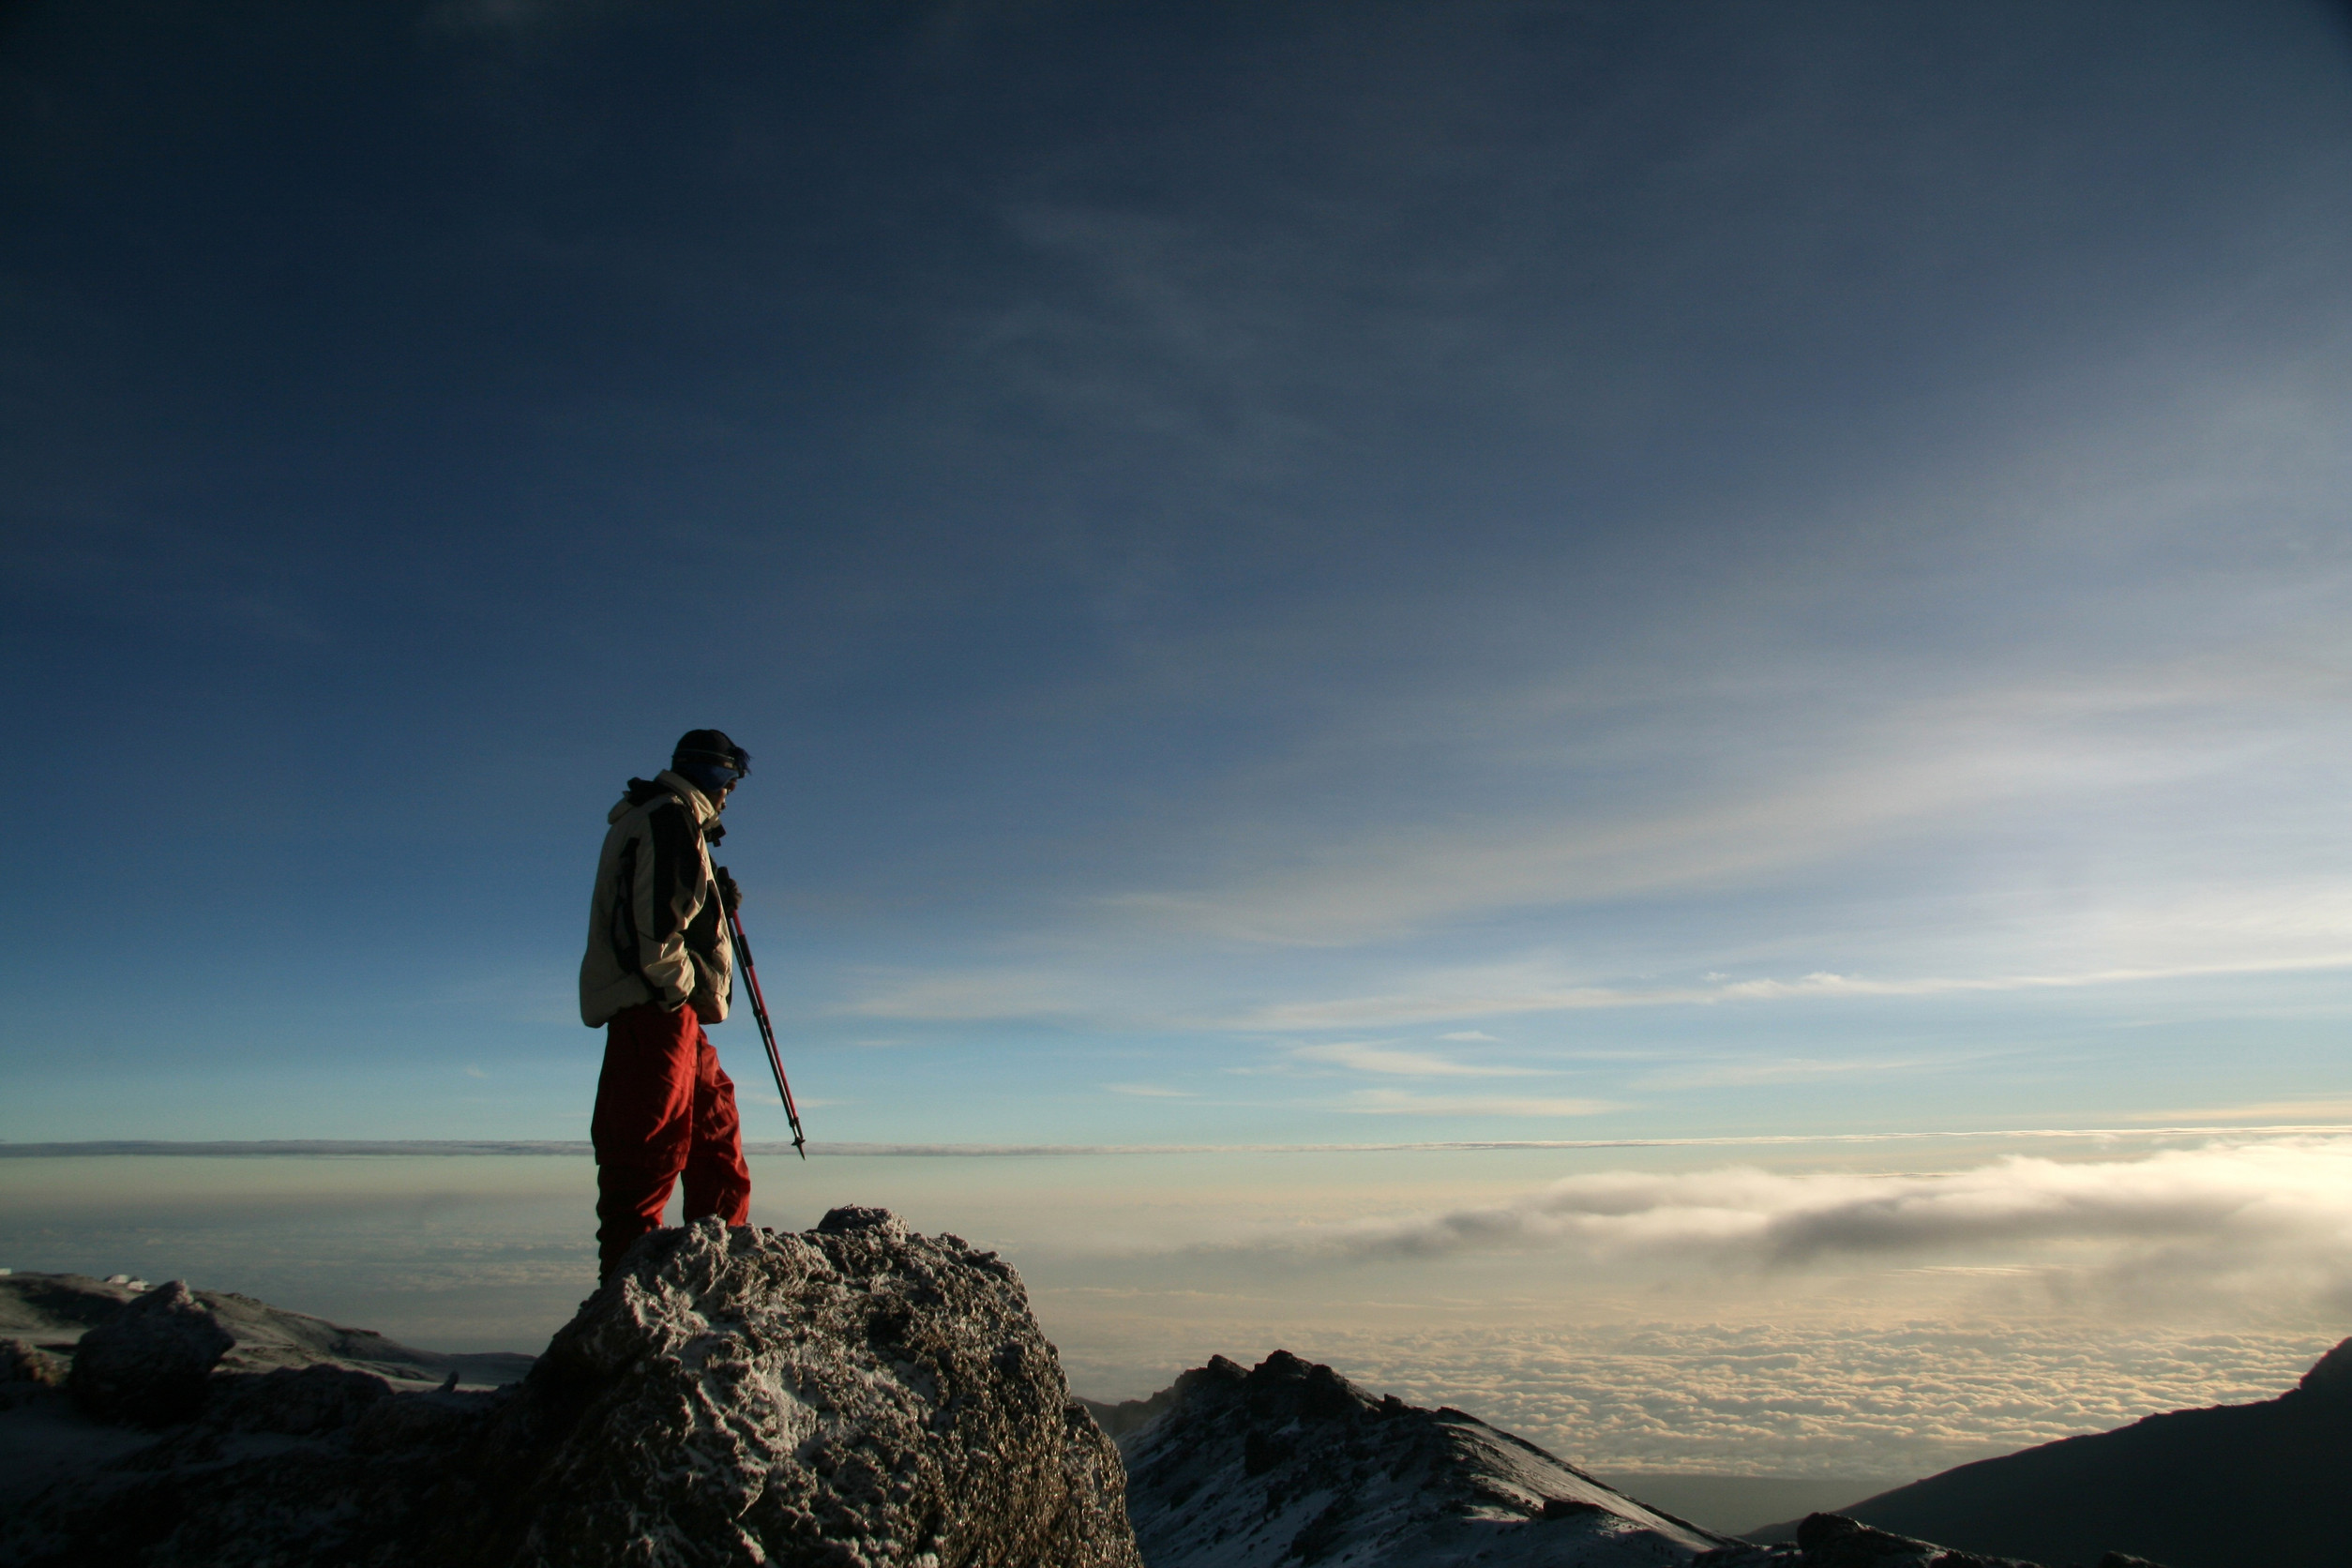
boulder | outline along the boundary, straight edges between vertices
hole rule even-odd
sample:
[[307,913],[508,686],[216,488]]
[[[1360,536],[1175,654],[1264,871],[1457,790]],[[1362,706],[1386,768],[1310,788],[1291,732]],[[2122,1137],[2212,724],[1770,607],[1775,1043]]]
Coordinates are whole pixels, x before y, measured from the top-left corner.
[[158,1426],[191,1418],[205,1401],[211,1371],[235,1342],[208,1308],[193,1299],[185,1282],[174,1280],[145,1292],[81,1338],[74,1354],[68,1387],[84,1411],[99,1419]]
[[492,1533],[514,1542],[514,1560],[554,1565],[613,1562],[616,1541],[637,1540],[645,1560],[682,1564],[872,1562],[1039,1563],[1139,1568],[1123,1514],[1123,1474],[1113,1446],[1073,1400],[1011,1266],[953,1236],[918,1237],[884,1210],[838,1208],[805,1235],[723,1227],[712,1220],[649,1238],[549,1346],[490,1447],[530,1455],[500,1482],[515,1500]]

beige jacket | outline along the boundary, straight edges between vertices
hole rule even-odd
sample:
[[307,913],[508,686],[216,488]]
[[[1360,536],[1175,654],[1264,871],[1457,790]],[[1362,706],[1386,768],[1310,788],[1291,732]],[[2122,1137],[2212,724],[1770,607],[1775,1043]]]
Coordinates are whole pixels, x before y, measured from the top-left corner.
[[731,990],[732,952],[707,842],[717,835],[717,809],[692,783],[666,769],[653,780],[631,779],[625,795],[611,809],[593,894],[588,939],[579,978],[582,1023],[598,1027],[625,1008],[651,1001],[671,1009],[690,1001],[703,1023],[724,1020]]

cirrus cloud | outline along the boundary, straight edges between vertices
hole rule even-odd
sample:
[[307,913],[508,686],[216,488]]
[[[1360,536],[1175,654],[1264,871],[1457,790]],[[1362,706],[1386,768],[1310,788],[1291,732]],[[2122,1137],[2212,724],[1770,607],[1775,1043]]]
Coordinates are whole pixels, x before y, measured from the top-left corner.
[[1408,1077],[1505,1077],[1529,1076],[1538,1070],[1530,1068],[1470,1063],[1434,1053],[1396,1049],[1380,1042],[1335,1042],[1294,1048],[1289,1054],[1298,1060],[1334,1064],[1362,1072]]
[[1360,1090],[1340,1102],[1336,1108],[1356,1114],[1451,1116],[1574,1117],[1600,1114],[1623,1108],[1619,1103],[1594,1099],[1554,1096],[1494,1095],[1472,1096],[1419,1094],[1402,1090]]

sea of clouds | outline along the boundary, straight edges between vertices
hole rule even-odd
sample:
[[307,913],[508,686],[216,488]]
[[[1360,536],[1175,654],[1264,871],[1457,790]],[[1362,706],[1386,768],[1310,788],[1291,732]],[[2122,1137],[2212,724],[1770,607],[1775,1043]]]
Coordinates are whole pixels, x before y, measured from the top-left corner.
[[[1862,1168],[1832,1151],[1633,1169],[1636,1151],[1588,1151],[1573,1175],[1517,1182],[1564,1155],[1531,1153],[902,1156],[755,1162],[759,1222],[798,1228],[836,1201],[882,1201],[926,1230],[952,1229],[1003,1251],[1020,1269],[1076,1392],[1112,1399],[1145,1395],[1214,1353],[1249,1363],[1279,1347],[1327,1363],[1369,1390],[1462,1409],[1597,1469],[1869,1477],[1891,1482],[2169,1409],[2269,1397],[2352,1329],[2352,1138],[2227,1136],[2092,1157],[1976,1154],[1942,1170]],[[580,1154],[0,1159],[0,1266],[190,1278],[442,1349],[536,1349],[593,1285],[592,1171]],[[1931,1159],[1912,1146],[1881,1158]]]
[[1394,1337],[1342,1334],[1319,1340],[1311,1350],[1363,1386],[1427,1406],[1453,1405],[1598,1470],[1682,1470],[1766,1475],[1847,1475],[1896,1482],[2071,1435],[2116,1428],[2154,1411],[2274,1397],[2332,1343],[2323,1334],[2206,1333],[2044,1323],[1921,1319],[1897,1323],[1636,1323],[1557,1329],[1452,1329],[1445,1333]]
[[[2275,1396],[2352,1327],[2352,1138],[2297,1136],[2224,1138],[2102,1159],[2011,1154],[1944,1171],[1786,1170],[1747,1164],[1674,1170],[1596,1169],[1487,1201],[1284,1223],[1258,1218],[1169,1252],[1203,1265],[1249,1255],[1297,1272],[1254,1292],[1229,1265],[1200,1272],[1226,1284],[1153,1300],[1144,1289],[1101,1303],[1051,1301],[1076,1378],[1127,1381],[1134,1363],[1184,1343],[1191,1325],[1223,1319],[1237,1360],[1281,1347],[1329,1363],[1368,1389],[1463,1409],[1599,1469],[1868,1476],[1895,1481],[2169,1410]],[[1321,1302],[1320,1319],[1297,1310],[1301,1296]]]

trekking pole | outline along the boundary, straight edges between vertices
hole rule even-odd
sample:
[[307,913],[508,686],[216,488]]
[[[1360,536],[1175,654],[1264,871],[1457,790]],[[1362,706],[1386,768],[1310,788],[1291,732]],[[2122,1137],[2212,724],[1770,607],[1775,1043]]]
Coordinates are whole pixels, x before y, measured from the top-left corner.
[[792,1132],[792,1141],[801,1157],[806,1160],[805,1139],[756,972],[738,912],[731,910],[726,914],[735,951],[741,960],[755,1016]]

